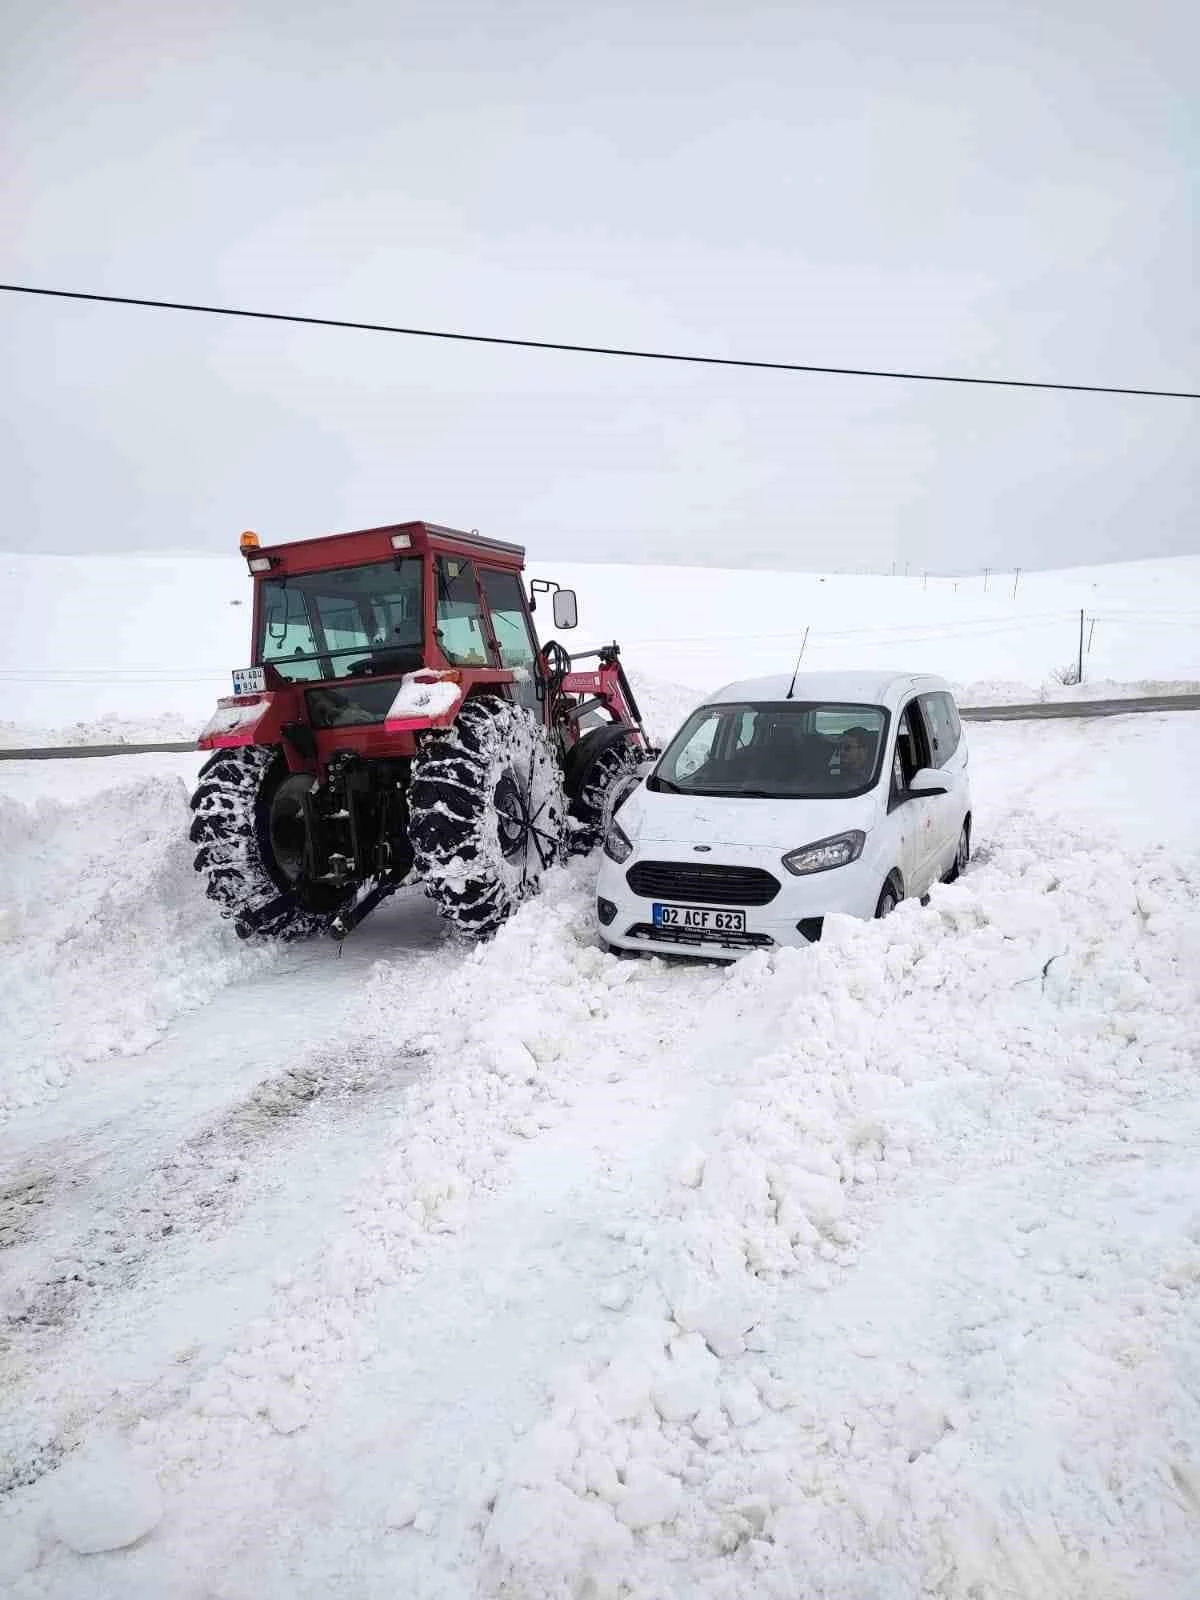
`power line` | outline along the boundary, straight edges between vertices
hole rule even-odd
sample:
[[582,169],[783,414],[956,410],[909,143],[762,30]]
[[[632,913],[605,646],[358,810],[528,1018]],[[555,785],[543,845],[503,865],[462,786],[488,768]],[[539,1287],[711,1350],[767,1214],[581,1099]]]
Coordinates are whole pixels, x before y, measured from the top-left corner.
[[2,292],[114,305],[204,314],[455,342],[720,367],[920,382],[1195,400],[1200,398],[1200,392],[1168,391],[1147,388],[846,367],[735,358],[478,334],[203,304],[65,290],[26,285],[0,284]]

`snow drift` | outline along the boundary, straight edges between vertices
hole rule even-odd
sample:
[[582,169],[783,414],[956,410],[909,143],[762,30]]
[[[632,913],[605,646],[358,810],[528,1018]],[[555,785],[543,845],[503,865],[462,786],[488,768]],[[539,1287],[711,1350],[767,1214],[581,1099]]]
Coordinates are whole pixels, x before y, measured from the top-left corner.
[[223,985],[261,969],[274,958],[271,951],[244,946],[206,903],[190,861],[188,791],[178,780],[152,778],[99,790],[83,798],[22,803],[0,796],[0,930],[5,976],[0,1005],[0,1116],[53,1094],[79,1066],[143,1052],[173,1016],[199,1005]]

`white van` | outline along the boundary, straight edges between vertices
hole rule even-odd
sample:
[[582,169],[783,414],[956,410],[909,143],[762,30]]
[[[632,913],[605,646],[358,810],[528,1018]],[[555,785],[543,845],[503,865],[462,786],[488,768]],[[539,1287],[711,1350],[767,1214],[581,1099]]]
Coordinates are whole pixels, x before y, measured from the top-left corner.
[[723,959],[744,951],[818,939],[824,915],[884,916],[905,896],[923,896],[936,881],[954,879],[969,861],[972,820],[966,744],[950,687],[939,678],[904,674],[822,672],[731,683],[692,713],[668,745],[653,771],[622,801],[606,831],[596,910],[603,942],[620,949],[679,954],[681,948]]

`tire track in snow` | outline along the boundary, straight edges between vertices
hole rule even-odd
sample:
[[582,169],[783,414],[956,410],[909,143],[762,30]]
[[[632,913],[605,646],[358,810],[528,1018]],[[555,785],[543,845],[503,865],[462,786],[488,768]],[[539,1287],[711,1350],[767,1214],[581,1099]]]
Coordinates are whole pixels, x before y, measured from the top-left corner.
[[[220,1238],[246,1226],[271,1191],[287,1184],[290,1169],[303,1176],[305,1152],[320,1144],[325,1158],[337,1140],[361,1141],[363,1126],[385,1117],[423,1064],[350,1044],[337,1052],[323,1051],[260,1081],[244,1096],[159,1159],[126,1190],[99,1192],[78,1177],[14,1187],[0,1195],[0,1230],[11,1217],[13,1238],[0,1278],[0,1357],[5,1375],[0,1389],[16,1420],[6,1430],[0,1464],[0,1494],[41,1477],[70,1447],[82,1418],[61,1419],[47,1441],[44,1407],[35,1397],[51,1371],[100,1368],[112,1329],[128,1331],[157,1297],[177,1294]],[[74,1202],[74,1220],[84,1227],[56,1234],[47,1227],[56,1187]],[[37,1424],[21,1434],[20,1411]],[[88,1410],[103,1411],[102,1388]],[[33,1227],[28,1213],[40,1199]]]
[[[237,985],[173,1026],[167,1038],[123,1065],[117,1080],[77,1080],[56,1103],[9,1125],[0,1173],[0,1282],[0,1363],[6,1425],[0,1432],[0,1481],[11,1484],[36,1480],[105,1410],[122,1409],[112,1373],[135,1367],[132,1351],[140,1339],[153,1366],[156,1337],[170,1337],[181,1351],[190,1343],[170,1329],[172,1303],[204,1298],[204,1255],[224,1256],[224,1278],[210,1298],[231,1300],[230,1286],[244,1280],[239,1243],[259,1215],[272,1215],[281,1231],[280,1254],[302,1260],[321,1236],[289,1217],[287,1195],[320,1184],[320,1204],[335,1205],[371,1149],[385,1138],[390,1111],[416,1068],[416,1058],[362,1031],[357,998],[381,950],[442,943],[433,914],[417,896],[397,898],[350,946],[290,950],[255,982]],[[219,1346],[164,1368],[168,1393],[221,1352]],[[225,1313],[235,1327],[242,1311],[230,1303]],[[336,1172],[338,1151],[345,1148],[346,1172]],[[251,1283],[250,1298],[262,1298],[264,1286]]]
[[[719,992],[723,975],[707,967],[674,970],[614,963],[592,944],[587,901],[568,886],[564,898],[541,905],[467,960],[454,1004],[444,988],[444,967],[426,963],[384,971],[378,986],[380,1033],[414,1049],[437,1047],[427,1078],[407,1091],[391,1143],[341,1222],[327,1237],[317,1265],[279,1276],[271,1307],[218,1359],[160,1408],[144,1406],[138,1438],[182,1497],[176,1512],[190,1547],[211,1544],[214,1559],[226,1559],[231,1549],[256,1546],[257,1489],[236,1469],[247,1443],[279,1464],[305,1456],[304,1438],[327,1420],[339,1383],[370,1360],[380,1334],[379,1310],[394,1288],[402,1298],[458,1253],[457,1234],[477,1215],[494,1218],[493,1244],[507,1237],[502,1218],[509,1153],[537,1150],[534,1141],[564,1115],[564,1097],[618,1069],[644,1049],[634,1022],[644,1010],[633,995],[648,979],[661,995],[664,1034],[679,1015],[677,978],[696,994]],[[513,966],[532,938],[544,967],[514,989]],[[602,1039],[579,1037],[580,1022],[603,1017]],[[198,1472],[207,1484],[200,1498],[187,1493]],[[541,1004],[548,983],[555,988],[552,1014]],[[552,1069],[570,1040],[563,1073]],[[640,1105],[634,1100],[626,1114],[636,1124]]]

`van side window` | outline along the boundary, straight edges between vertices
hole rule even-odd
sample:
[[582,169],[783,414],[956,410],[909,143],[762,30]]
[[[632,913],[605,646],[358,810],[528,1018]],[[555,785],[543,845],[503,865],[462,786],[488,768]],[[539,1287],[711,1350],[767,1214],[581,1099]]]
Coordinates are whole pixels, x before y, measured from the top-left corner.
[[951,693],[943,693],[940,697],[943,701],[948,724],[953,736],[954,748],[957,748],[962,736],[961,722],[955,701]]
[[896,805],[904,798],[911,780],[917,771],[931,764],[929,742],[918,702],[915,698],[903,710],[898,721],[889,796],[889,807]]
[[936,768],[944,767],[959,745],[960,730],[956,709],[950,694],[939,692],[921,696],[920,706],[927,725],[930,747],[930,765]]

